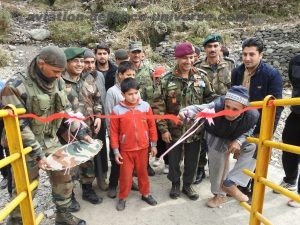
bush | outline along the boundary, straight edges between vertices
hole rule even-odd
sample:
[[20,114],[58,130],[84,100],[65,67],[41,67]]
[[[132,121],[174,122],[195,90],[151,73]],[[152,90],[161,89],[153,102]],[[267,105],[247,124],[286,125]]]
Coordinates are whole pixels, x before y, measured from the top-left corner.
[[11,59],[8,52],[4,50],[0,49],[0,67],[8,66]]
[[94,42],[98,40],[98,36],[94,34],[92,27],[92,25],[89,21],[85,20],[81,21],[57,21],[51,22],[49,23],[50,37],[55,43],[63,44],[76,43],[83,45],[85,45],[91,42]]
[[117,31],[121,31],[126,24],[130,21],[131,16],[129,12],[124,9],[120,8],[108,8],[105,10],[107,15],[106,18],[105,24],[111,29]]
[[12,22],[11,14],[6,10],[1,10],[0,8],[0,35],[2,34],[6,34],[10,27]]

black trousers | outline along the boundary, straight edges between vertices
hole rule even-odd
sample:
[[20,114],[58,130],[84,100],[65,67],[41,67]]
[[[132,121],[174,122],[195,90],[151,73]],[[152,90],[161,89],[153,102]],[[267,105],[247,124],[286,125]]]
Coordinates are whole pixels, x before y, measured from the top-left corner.
[[[162,140],[162,136],[159,130],[157,129],[158,136],[157,145],[157,153],[156,158],[159,158],[167,149],[166,143]],[[170,164],[169,163],[168,156],[168,154],[164,156],[164,160],[166,165]]]
[[[285,174],[285,177],[282,179],[287,183],[292,184],[296,184],[298,178],[298,193],[300,193],[300,174],[298,174],[298,170],[300,161],[300,155],[283,151],[282,158],[282,162]],[[282,141],[287,144],[295,145],[296,146],[300,146],[300,114],[296,114],[292,112],[291,113],[288,117],[282,134]]]

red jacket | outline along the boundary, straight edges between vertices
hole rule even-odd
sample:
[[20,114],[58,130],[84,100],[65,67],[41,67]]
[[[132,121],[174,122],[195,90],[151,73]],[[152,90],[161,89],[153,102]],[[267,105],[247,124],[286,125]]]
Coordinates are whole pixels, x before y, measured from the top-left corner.
[[120,115],[125,116],[120,118],[110,118],[110,136],[111,146],[114,151],[134,151],[148,148],[150,142],[157,144],[157,133],[155,121],[151,116],[153,115],[152,110],[149,104],[143,100],[139,100],[135,106],[130,106],[126,105],[125,101],[121,102],[113,108],[111,115]]

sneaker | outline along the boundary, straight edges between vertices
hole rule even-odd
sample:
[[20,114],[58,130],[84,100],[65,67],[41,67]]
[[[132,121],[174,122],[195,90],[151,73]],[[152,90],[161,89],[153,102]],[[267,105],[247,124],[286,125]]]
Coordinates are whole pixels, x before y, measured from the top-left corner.
[[287,204],[288,206],[296,208],[300,208],[300,202],[297,202],[293,200],[289,200]]
[[120,199],[119,199],[117,203],[116,209],[119,211],[123,211],[125,208],[126,204],[126,200]]
[[169,194],[170,198],[175,199],[177,199],[180,195],[180,182],[174,183],[176,182],[172,182],[172,186]]
[[117,192],[116,187],[109,187],[108,189],[107,196],[111,198],[115,198],[117,196]]
[[182,193],[186,194],[189,198],[189,199],[193,200],[197,200],[199,198],[199,194],[195,191],[191,185],[183,185],[182,192]]
[[225,203],[229,200],[228,199],[226,196],[216,195],[214,197],[210,198],[206,204],[208,207],[212,208],[216,208]]
[[82,220],[83,219],[78,218],[70,213],[68,210],[59,210],[56,212],[55,225],[67,225],[65,224],[72,225],[86,225],[86,221]]
[[[284,188],[289,190],[290,191],[296,191],[297,187],[296,184],[291,184],[287,183],[284,181],[282,181],[279,185]],[[275,190],[273,190],[273,193],[277,194],[281,193]]]
[[157,201],[151,196],[153,195],[148,195],[147,197],[142,195],[141,199],[150,205],[154,206],[157,205]]
[[7,178],[3,178],[0,183],[0,187],[1,189],[5,189],[7,187],[8,183],[8,179]]
[[244,194],[238,189],[236,185],[232,185],[229,187],[227,187],[223,185],[222,188],[222,190],[237,200],[241,202],[248,202],[249,200],[248,196]]
[[164,170],[163,168],[163,173],[166,174],[170,173],[169,172],[169,165],[165,165]]
[[153,167],[158,167],[160,165],[160,161],[159,158],[155,158],[154,162],[152,163]]

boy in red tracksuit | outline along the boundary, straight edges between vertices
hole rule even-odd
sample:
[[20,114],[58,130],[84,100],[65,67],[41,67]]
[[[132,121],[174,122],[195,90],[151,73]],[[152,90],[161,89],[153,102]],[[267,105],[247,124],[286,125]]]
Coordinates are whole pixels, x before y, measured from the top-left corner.
[[120,188],[119,193],[119,199],[116,207],[118,211],[124,210],[127,198],[130,192],[132,183],[132,175],[134,169],[137,173],[139,190],[142,195],[142,200],[153,206],[157,204],[157,202],[150,194],[150,188],[147,170],[148,156],[148,152],[149,144],[151,147],[151,153],[154,157],[157,152],[156,146],[157,138],[157,133],[155,121],[151,116],[153,115],[150,105],[139,98],[139,83],[133,78],[127,78],[121,82],[121,90],[125,100],[121,102],[113,108],[111,115],[114,116],[124,116],[120,118],[110,118],[110,135],[111,147],[113,150],[115,156],[115,160],[120,166],[120,171],[119,184]]

